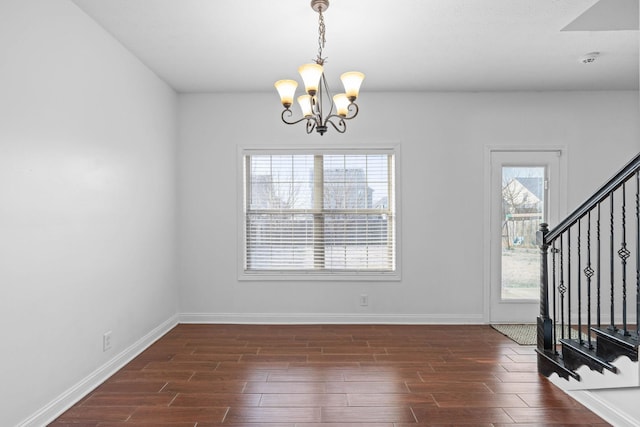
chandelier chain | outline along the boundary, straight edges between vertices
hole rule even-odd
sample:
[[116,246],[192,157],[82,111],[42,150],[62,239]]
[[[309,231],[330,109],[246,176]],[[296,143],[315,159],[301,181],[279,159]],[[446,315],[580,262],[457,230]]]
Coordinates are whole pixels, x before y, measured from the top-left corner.
[[318,51],[318,55],[315,61],[317,64],[322,65],[324,64],[326,58],[322,58],[323,48],[325,47],[326,39],[326,29],[324,21],[324,18],[321,7],[318,12],[319,16],[319,24]]

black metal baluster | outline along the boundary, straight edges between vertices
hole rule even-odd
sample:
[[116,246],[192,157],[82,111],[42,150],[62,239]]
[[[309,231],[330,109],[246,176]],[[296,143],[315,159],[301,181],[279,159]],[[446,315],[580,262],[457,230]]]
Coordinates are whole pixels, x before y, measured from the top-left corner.
[[636,254],[636,336],[640,335],[640,171],[635,173],[636,181],[636,228],[635,232],[636,238],[636,244],[635,248]]
[[577,289],[578,299],[577,304],[578,316],[577,320],[578,340],[581,346],[583,345],[582,332],[581,334],[582,326],[582,297],[581,276],[579,272],[580,271],[581,263],[581,220],[578,220],[577,225],[577,231],[578,235],[577,238]]
[[588,348],[593,349],[591,330],[592,324],[592,307],[591,302],[592,298],[591,293],[591,279],[594,273],[591,264],[591,211],[589,211],[587,217],[588,224],[587,233],[587,265],[584,270],[584,273],[587,279],[587,314]]
[[621,247],[617,253],[621,260],[622,270],[622,309],[623,335],[628,336],[629,334],[627,326],[627,259],[630,255],[630,251],[627,249],[626,238],[626,183],[622,183],[622,189],[621,224],[622,237]]
[[556,241],[554,240],[552,249],[551,251],[553,255],[552,258],[552,289],[554,290],[553,295],[553,312],[554,316],[552,328],[552,332],[553,340],[552,338],[554,353],[557,354],[556,346],[557,340],[557,330],[556,326],[557,322],[557,293],[555,292],[556,288],[557,278],[556,265],[557,255],[559,251],[556,247]]
[[561,335],[561,339],[565,339],[565,334],[564,299],[565,294],[567,289],[564,283],[564,264],[563,237],[563,233],[560,236],[560,257],[559,280],[559,285],[558,289],[560,297],[560,307]]
[[572,308],[572,291],[571,268],[571,249],[572,245],[571,236],[571,226],[567,230],[567,282],[566,280],[567,286],[567,331],[568,339],[572,339],[571,306]]
[[597,209],[596,234],[597,235],[596,264],[596,286],[597,294],[596,298],[597,312],[597,327],[601,328],[601,285],[601,204],[598,202]]
[[608,328],[611,331],[616,331],[615,320],[614,292],[615,286],[614,263],[614,194],[615,193],[611,192],[609,197],[610,203],[610,252],[609,256],[610,264],[610,324]]

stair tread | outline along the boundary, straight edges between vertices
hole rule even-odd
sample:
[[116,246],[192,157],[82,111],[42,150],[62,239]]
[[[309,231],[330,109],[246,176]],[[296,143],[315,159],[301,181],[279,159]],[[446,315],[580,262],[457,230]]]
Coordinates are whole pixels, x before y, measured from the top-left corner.
[[585,343],[578,340],[572,339],[562,339],[560,341],[564,348],[569,347],[573,351],[579,353],[582,357],[587,359],[591,362],[596,364],[610,371],[616,373],[618,369],[610,363],[599,355],[595,346],[593,348],[589,348]]
[[562,346],[562,353],[547,350],[537,349],[539,370],[543,375],[548,376],[554,372],[568,380],[570,376],[580,382],[580,375],[576,372],[582,366],[588,367],[592,370],[602,373],[604,369],[618,374],[618,368],[611,363],[621,356],[628,356],[631,361],[638,361],[638,351],[640,343],[640,339],[635,330],[626,335],[620,330],[613,330],[606,328],[590,327],[591,332],[595,334],[595,340],[578,339],[568,338],[557,340]]
[[538,354],[538,367],[546,366],[541,371],[542,374],[548,377],[553,372],[557,373],[559,376],[568,380],[570,376],[579,381],[581,376],[574,371],[566,367],[562,358],[557,353],[536,349],[536,353]]
[[605,328],[601,328],[593,327],[590,329],[598,335],[602,336],[615,341],[619,344],[628,347],[632,349],[638,347],[639,343],[638,336],[633,332],[629,335],[623,335],[619,329],[615,331]]

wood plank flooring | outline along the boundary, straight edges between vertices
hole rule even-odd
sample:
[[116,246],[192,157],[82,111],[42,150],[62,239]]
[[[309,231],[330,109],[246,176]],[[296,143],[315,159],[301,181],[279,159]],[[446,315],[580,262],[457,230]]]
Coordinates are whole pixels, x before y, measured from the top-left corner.
[[50,425],[54,427],[124,427],[128,426],[167,427],[341,427],[486,426],[604,426],[608,424],[537,374],[534,347],[518,345],[486,325],[459,326],[349,325],[202,325],[182,324],[176,327]]

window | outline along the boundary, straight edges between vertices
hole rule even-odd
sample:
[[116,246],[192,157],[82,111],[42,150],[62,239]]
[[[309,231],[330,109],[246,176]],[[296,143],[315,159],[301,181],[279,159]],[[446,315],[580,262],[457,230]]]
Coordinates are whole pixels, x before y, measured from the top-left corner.
[[396,265],[395,156],[392,151],[344,151],[340,152],[280,151],[245,150],[243,154],[244,188],[243,273],[250,276],[276,274],[282,275],[302,274],[322,276],[395,273]]
[[501,285],[501,300],[538,299],[540,294],[540,250],[536,243],[536,233],[544,220],[545,208],[544,204],[546,196],[545,184],[548,175],[546,165],[537,166],[533,165],[520,166],[514,165],[502,166],[502,199],[501,203],[502,209],[501,216],[502,220],[501,235],[502,239],[501,272],[502,276]]

